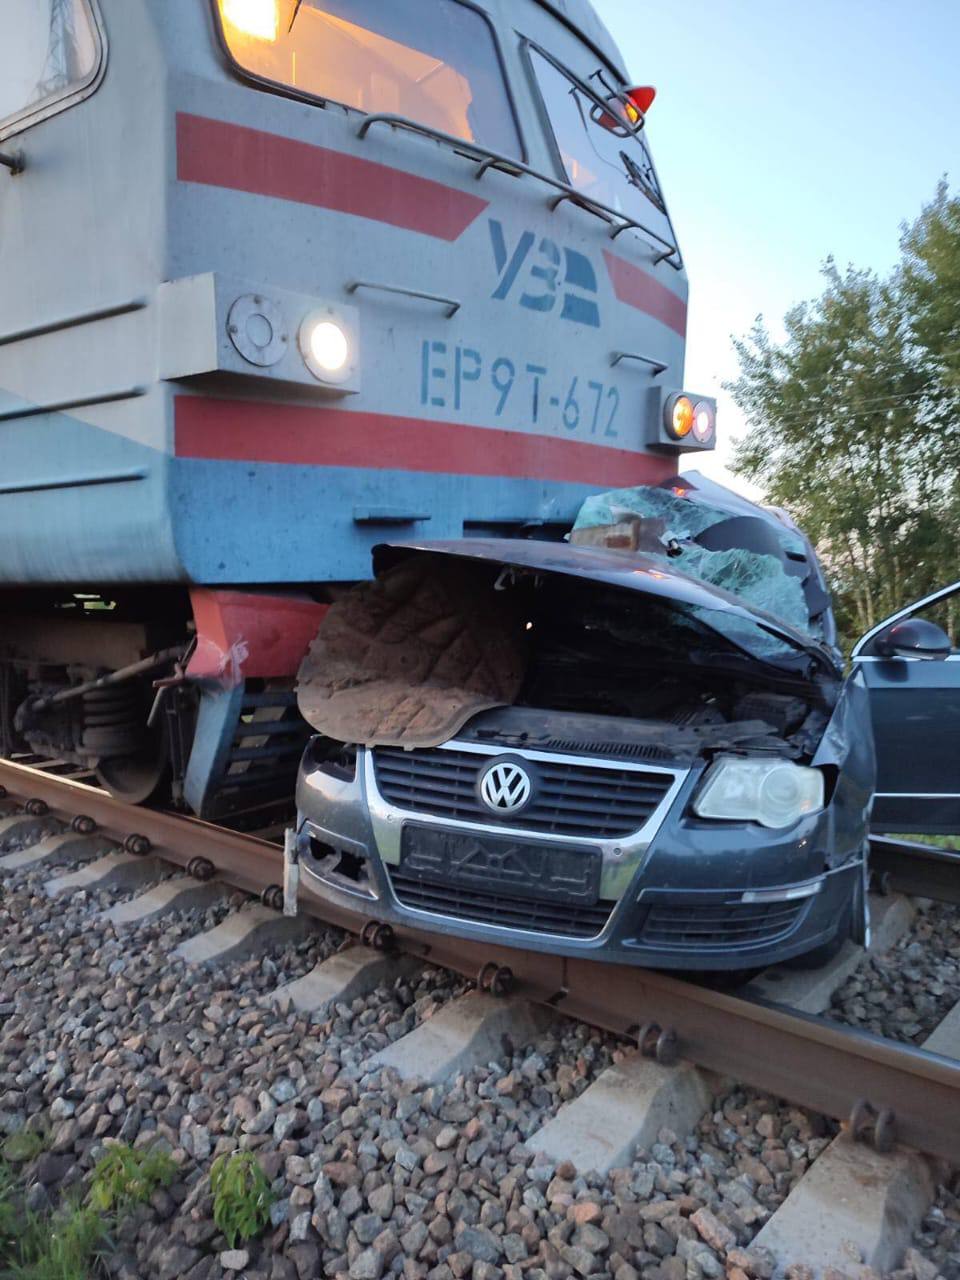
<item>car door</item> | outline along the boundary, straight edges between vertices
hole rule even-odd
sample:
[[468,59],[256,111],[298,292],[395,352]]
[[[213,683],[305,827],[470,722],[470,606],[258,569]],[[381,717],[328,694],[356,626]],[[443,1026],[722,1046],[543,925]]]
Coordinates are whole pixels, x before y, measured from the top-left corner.
[[[877,625],[856,644],[851,658],[868,687],[876,746],[878,774],[872,825],[873,831],[930,834],[960,834],[960,650],[958,646],[960,615],[960,581],[917,601]],[[928,622],[945,634],[941,651],[926,650],[926,656],[909,656],[890,641],[890,631],[913,619]],[[926,627],[926,637],[936,639],[935,630]]]

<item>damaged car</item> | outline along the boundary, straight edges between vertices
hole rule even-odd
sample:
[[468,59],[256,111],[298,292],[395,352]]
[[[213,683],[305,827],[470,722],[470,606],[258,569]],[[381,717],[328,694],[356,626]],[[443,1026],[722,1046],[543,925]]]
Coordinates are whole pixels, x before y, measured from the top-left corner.
[[299,774],[296,846],[303,889],[369,919],[529,949],[674,970],[744,970],[786,961],[819,964],[848,938],[865,940],[867,835],[875,768],[867,692],[860,670],[845,678],[828,593],[812,547],[787,516],[749,502],[694,472],[660,486],[622,490],[589,499],[565,540],[478,538],[386,544],[374,549],[374,577],[331,605],[299,675],[300,710],[315,730]]

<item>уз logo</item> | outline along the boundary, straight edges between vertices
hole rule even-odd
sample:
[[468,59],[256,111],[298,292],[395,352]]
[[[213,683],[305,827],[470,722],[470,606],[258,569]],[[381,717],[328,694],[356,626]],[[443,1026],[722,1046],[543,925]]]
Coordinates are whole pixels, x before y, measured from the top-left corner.
[[[541,237],[525,274],[525,287],[519,298],[519,305],[535,311],[548,312],[554,310],[558,297],[562,298],[560,317],[592,327],[600,327],[596,274],[590,259],[578,251],[558,246],[552,239]],[[522,232],[512,252],[508,252],[503,225],[498,220],[489,219],[492,248],[499,281],[491,297],[500,301],[507,298],[531,254],[536,238],[534,231],[526,230]]]

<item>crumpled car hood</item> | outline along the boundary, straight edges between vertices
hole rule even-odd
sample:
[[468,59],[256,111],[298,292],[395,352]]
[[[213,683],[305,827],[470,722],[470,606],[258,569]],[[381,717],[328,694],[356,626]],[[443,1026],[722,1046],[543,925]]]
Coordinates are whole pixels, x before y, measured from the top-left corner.
[[515,701],[521,687],[526,667],[522,627],[505,595],[497,594],[492,602],[476,581],[476,568],[426,555],[408,559],[373,581],[362,584],[331,606],[298,672],[297,695],[300,712],[315,729],[339,741],[372,745],[432,746],[444,742],[476,712]]
[[368,745],[434,746],[450,739],[477,711],[514,702],[524,682],[525,658],[523,620],[511,615],[510,591],[489,591],[491,568],[509,574],[565,576],[659,600],[715,633],[724,649],[738,651],[755,662],[805,676],[823,671],[836,678],[840,674],[829,647],[759,609],[747,607],[731,593],[672,569],[656,556],[554,542],[507,539],[466,538],[380,545],[373,551],[377,580],[361,585],[331,607],[299,672],[297,694],[301,713],[314,728],[334,739]]
[[459,539],[383,544],[374,549],[374,561],[377,572],[414,551],[469,561],[493,562],[522,571],[561,574],[648,596],[683,607],[728,644],[734,645],[752,658],[794,671],[798,670],[797,657],[803,654],[814,666],[833,675],[840,675],[840,664],[833,650],[823,642],[761,609],[744,604],[735,594],[671,568],[670,562],[638,551],[629,555],[603,548],[533,540],[467,538]]

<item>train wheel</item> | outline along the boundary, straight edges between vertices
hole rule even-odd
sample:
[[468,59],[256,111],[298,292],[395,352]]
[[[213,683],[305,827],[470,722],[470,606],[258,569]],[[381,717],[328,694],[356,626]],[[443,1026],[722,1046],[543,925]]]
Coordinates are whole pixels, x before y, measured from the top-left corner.
[[169,785],[169,770],[167,756],[161,735],[157,734],[139,751],[132,754],[102,759],[96,769],[96,776],[103,787],[114,797],[130,804],[142,804],[161,797]]

